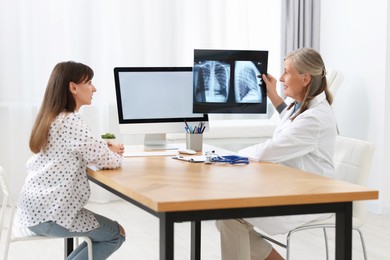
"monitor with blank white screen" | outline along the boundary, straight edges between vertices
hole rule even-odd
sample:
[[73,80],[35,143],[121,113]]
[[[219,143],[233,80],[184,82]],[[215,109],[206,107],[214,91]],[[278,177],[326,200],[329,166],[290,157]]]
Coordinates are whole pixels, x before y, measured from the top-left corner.
[[149,149],[176,149],[175,145],[168,145],[166,142],[166,133],[185,133],[185,121],[189,124],[196,125],[202,122],[208,124],[208,118],[207,114],[198,113],[194,115],[193,110],[192,67],[116,67],[114,71],[116,93],[120,132],[125,135],[134,134],[145,134],[145,147]]

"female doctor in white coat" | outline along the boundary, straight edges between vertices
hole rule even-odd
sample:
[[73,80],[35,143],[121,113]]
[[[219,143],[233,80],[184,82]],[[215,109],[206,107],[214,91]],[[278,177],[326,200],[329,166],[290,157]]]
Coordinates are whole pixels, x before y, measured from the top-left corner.
[[[267,95],[280,114],[281,122],[271,139],[263,143],[252,146],[239,151],[240,155],[247,156],[256,161],[264,161],[277,163],[300,169],[323,176],[334,177],[333,154],[337,131],[335,118],[331,107],[332,97],[327,86],[325,66],[319,53],[312,49],[302,48],[288,54],[284,61],[284,72],[280,79],[284,86],[284,95],[295,100],[288,107],[276,91],[276,79],[270,75],[261,75],[267,86]],[[328,217],[328,214],[322,215],[285,216],[244,219],[218,220],[216,226],[220,232],[222,260],[260,260],[283,259],[275,249],[254,230],[254,225],[270,235],[283,234],[298,226],[316,219]]]

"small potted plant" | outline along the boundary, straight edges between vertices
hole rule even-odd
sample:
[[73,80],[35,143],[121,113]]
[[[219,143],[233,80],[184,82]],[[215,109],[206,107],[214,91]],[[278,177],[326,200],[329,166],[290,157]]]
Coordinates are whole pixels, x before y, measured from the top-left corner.
[[116,138],[114,134],[110,133],[106,133],[106,134],[101,135],[101,138],[107,141],[111,141],[115,139]]

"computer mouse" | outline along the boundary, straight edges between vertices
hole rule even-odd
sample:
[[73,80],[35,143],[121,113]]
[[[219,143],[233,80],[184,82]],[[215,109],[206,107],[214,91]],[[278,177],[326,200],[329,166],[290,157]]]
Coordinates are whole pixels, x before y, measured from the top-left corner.
[[179,149],[178,152],[180,154],[187,154],[192,155],[196,154],[196,151],[189,149]]

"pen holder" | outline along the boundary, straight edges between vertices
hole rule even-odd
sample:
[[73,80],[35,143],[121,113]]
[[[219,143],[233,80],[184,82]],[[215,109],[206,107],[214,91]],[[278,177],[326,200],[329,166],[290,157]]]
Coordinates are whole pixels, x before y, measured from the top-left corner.
[[195,151],[198,152],[202,151],[203,145],[203,134],[188,134],[187,132],[186,137],[186,149],[190,149]]

